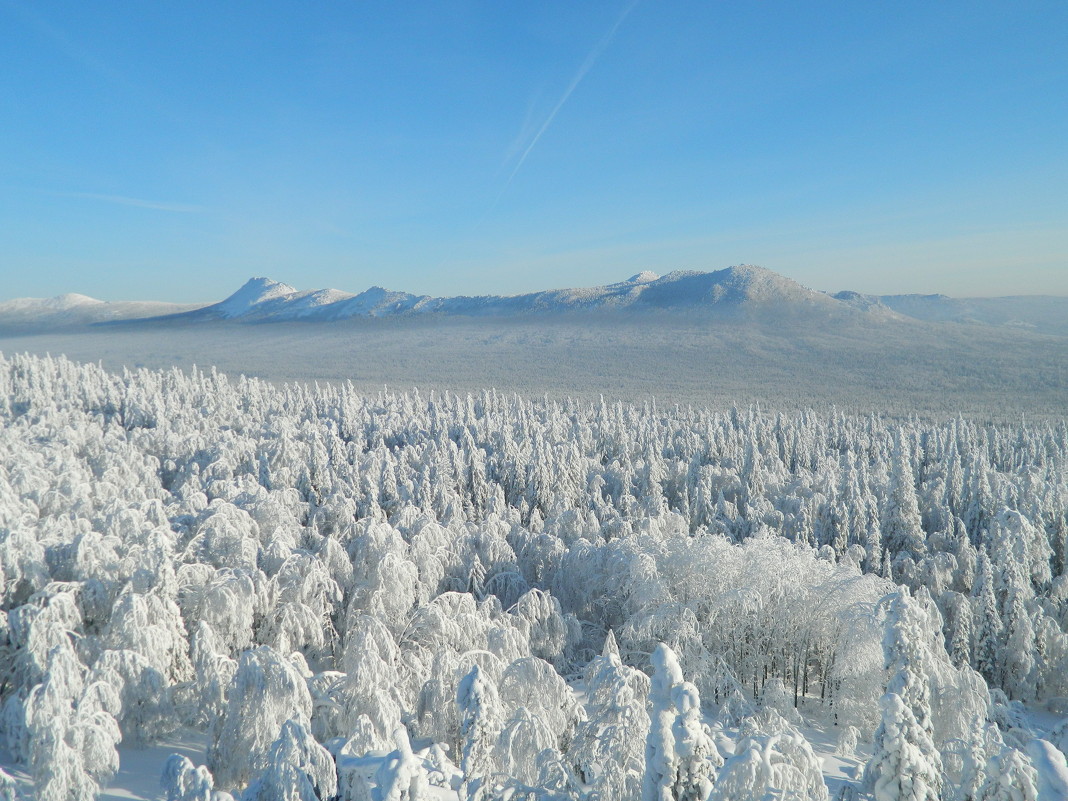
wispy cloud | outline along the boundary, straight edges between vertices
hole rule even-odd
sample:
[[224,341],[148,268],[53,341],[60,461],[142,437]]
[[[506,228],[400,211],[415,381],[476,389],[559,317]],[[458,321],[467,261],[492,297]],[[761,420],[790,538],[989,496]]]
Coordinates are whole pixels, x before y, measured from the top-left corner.
[[52,192],[56,196],[84,199],[134,207],[161,211],[181,213],[204,213],[208,211],[207,207],[198,205],[160,201],[106,194],[82,192]]
[[[517,161],[509,176],[501,193],[508,187],[542,137],[552,125],[557,115],[579,85],[611,43],[620,27],[640,0],[630,0],[611,27],[598,43],[591,49],[556,103],[540,125],[522,148]],[[524,130],[510,150],[510,155],[521,150],[519,143],[529,136],[529,127],[524,124]]]

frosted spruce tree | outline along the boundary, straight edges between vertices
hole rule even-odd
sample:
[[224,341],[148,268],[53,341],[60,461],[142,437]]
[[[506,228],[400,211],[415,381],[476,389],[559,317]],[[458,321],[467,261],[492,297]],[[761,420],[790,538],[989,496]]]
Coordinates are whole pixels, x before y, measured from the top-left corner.
[[646,674],[622,664],[614,634],[609,631],[601,656],[590,661],[585,674],[588,697],[589,720],[580,725],[569,751],[569,756],[577,771],[598,797],[634,800],[640,796],[644,772],[646,734],[651,726],[646,707],[650,683]]
[[976,668],[988,683],[996,684],[999,677],[998,658],[1001,648],[1001,639],[1004,627],[1000,615],[995,594],[993,573],[988,555],[984,552],[979,559],[979,569],[971,600],[974,608],[975,630],[974,663]]
[[646,768],[642,793],[642,801],[706,801],[715,780],[715,769],[724,764],[708,729],[701,721],[701,705],[698,690],[693,684],[685,681],[677,657],[670,647],[661,643],[652,654],[653,675],[649,694],[650,710],[650,723],[645,755]]
[[929,735],[917,721],[910,708],[897,693],[886,693],[880,703],[882,719],[874,738],[872,756],[865,768],[864,784],[876,801],[940,801],[942,784],[940,774],[941,764]]
[[723,760],[716,747],[708,727],[703,725],[700,696],[696,686],[689,682],[684,682],[672,690],[674,704],[677,711],[673,732],[678,760],[674,791],[677,801],[706,801],[712,791],[717,769],[723,765]]
[[674,786],[679,764],[674,732],[676,711],[672,694],[675,687],[684,682],[682,671],[675,654],[667,645],[660,643],[651,657],[653,672],[649,694],[650,714],[650,726],[646,742],[645,759],[645,773],[642,792],[642,801],[674,801]]
[[889,596],[884,627],[883,647],[888,675],[887,689],[880,703],[881,721],[874,738],[872,756],[865,768],[864,786],[875,794],[876,801],[938,801],[942,787],[942,763],[934,743],[927,643],[930,635],[927,614],[922,605],[911,598],[906,589]]
[[906,589],[890,595],[884,626],[883,648],[888,676],[887,692],[898,695],[909,708],[914,718],[929,739],[933,738],[934,730],[932,718],[930,679],[929,675],[931,658],[928,653],[930,634],[930,622],[923,607],[910,597]]
[[494,757],[494,748],[503,725],[503,714],[496,687],[476,664],[458,685],[456,702],[460,712],[461,726],[460,730],[463,779],[460,794],[463,801],[481,801],[490,796],[497,767]]
[[889,487],[882,514],[882,541],[892,554],[919,557],[926,552],[925,540],[916,492],[914,475],[908,451],[908,445],[899,430],[896,435],[889,479]]

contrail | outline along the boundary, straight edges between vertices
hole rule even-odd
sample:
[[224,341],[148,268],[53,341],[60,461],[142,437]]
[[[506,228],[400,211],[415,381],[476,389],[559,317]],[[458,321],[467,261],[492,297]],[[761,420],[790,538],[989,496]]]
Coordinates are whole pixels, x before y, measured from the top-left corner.
[[528,156],[551,125],[560,110],[583,79],[610,44],[621,25],[640,0],[631,0],[606,34],[590,52],[568,85],[564,92],[520,156],[508,179],[502,192],[507,188],[523,165]]

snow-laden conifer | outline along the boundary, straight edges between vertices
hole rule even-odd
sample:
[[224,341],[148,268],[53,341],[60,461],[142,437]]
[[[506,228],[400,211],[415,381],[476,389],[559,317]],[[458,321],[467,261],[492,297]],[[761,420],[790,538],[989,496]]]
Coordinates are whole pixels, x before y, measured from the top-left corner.
[[642,801],[674,801],[674,787],[680,760],[676,745],[674,726],[677,713],[673,696],[674,690],[684,682],[683,674],[677,658],[671,648],[661,642],[651,656],[653,672],[649,694],[650,726],[646,742],[645,759],[645,772],[642,788]]
[[925,540],[915,487],[915,479],[909,455],[909,445],[899,433],[895,439],[887,496],[882,510],[882,540],[892,553],[915,557],[923,555],[926,550]]
[[723,765],[723,759],[716,748],[709,729],[701,720],[702,715],[700,695],[695,685],[689,682],[684,682],[672,689],[672,699],[676,709],[676,717],[673,732],[678,760],[674,791],[677,801],[704,801],[708,798],[715,780],[716,769]]
[[460,683],[457,689],[456,702],[460,712],[461,766],[464,776],[461,791],[461,799],[479,801],[490,796],[497,767],[493,751],[504,722],[502,710],[496,686],[476,664]]
[[882,720],[875,734],[872,755],[865,769],[865,784],[876,801],[941,801],[941,761],[928,733],[916,719],[910,706],[896,693],[888,692],[881,700]]
[[580,775],[600,798],[634,799],[639,796],[644,775],[645,743],[650,724],[646,706],[650,682],[644,673],[622,664],[614,634],[609,632],[601,655],[590,662],[585,673],[589,711],[588,720],[580,724],[569,751],[569,756]]

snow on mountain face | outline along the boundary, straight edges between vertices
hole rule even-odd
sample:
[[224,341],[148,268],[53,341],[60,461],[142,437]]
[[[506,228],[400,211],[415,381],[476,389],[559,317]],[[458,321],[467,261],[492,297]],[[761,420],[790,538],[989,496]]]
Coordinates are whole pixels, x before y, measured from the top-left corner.
[[337,320],[347,318],[434,314],[472,316],[503,316],[517,314],[629,308],[662,310],[716,308],[721,313],[737,310],[753,312],[772,305],[780,311],[794,306],[798,310],[853,311],[829,298],[763,268],[743,265],[713,272],[677,271],[662,277],[645,270],[624,281],[604,286],[550,290],[513,296],[485,296],[437,298],[373,287],[355,296],[333,290],[300,293],[293,287],[264,278],[253,278],[228,299],[199,313],[222,318],[267,321],[294,319]]
[[625,283],[630,284],[643,284],[652,282],[657,280],[661,277],[657,273],[649,271],[643,271],[628,279]]
[[76,293],[67,293],[51,298],[18,298],[0,303],[0,330],[17,331],[32,331],[44,328],[60,328],[81,326],[94,323],[157,317],[163,315],[184,313],[197,307],[193,304],[181,304],[147,301],[104,301]]
[[830,294],[809,289],[788,278],[758,266],[742,265],[711,272],[675,271],[663,276],[644,270],[622,281],[602,286],[556,289],[510,296],[499,295],[432,297],[375,286],[356,294],[333,289],[303,290],[263,277],[252,278],[224,301],[200,308],[163,304],[113,304],[74,294],[48,299],[23,299],[0,303],[0,326],[68,325],[158,317],[188,320],[230,320],[244,322],[317,321],[404,316],[502,317],[549,313],[639,311],[706,313],[721,319],[906,321],[911,319],[939,323],[972,323],[1068,337],[1068,298],[1042,296],[962,299],[936,295],[869,295],[847,291]]
[[105,302],[85,295],[74,293],[66,293],[43,301],[43,305],[52,308],[64,310],[84,306],[101,304]]
[[235,318],[247,315],[258,306],[267,302],[284,298],[297,294],[297,290],[291,286],[262,277],[257,277],[249,280],[236,292],[225,300],[212,307],[224,318]]
[[1052,296],[1015,296],[984,298],[957,298],[937,294],[867,295],[850,291],[837,292],[833,297],[856,308],[871,312],[880,312],[885,316],[895,316],[937,323],[957,323],[1029,330],[1036,333],[1064,336],[1068,335],[1068,298]]
[[810,313],[851,315],[853,311],[825,296],[771,271],[755,266],[739,266],[713,272],[674,272],[644,286],[635,304],[648,308],[666,309],[683,308],[709,308],[721,313],[760,314],[765,312],[779,314]]
[[324,316],[330,319],[342,319],[346,317],[377,317],[405,313],[413,310],[423,301],[431,299],[413,295],[409,293],[389,290],[376,286],[350,297],[326,310]]
[[0,303],[0,314],[15,312],[29,312],[46,310],[59,311],[64,311],[81,307],[103,304],[104,302],[88,296],[75,293],[67,293],[50,298],[19,298]]

